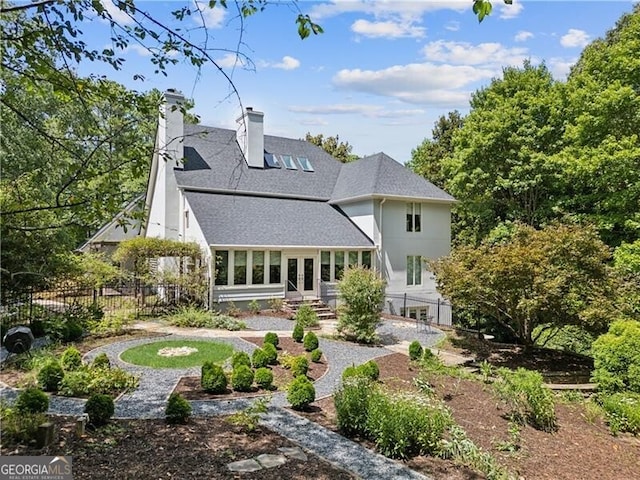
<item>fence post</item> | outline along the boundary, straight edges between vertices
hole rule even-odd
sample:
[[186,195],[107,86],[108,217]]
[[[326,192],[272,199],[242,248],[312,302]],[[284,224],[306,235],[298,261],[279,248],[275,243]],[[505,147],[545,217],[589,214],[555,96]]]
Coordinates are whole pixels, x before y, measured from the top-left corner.
[[33,315],[33,286],[30,286],[29,291],[29,326],[32,327]]
[[408,317],[407,304],[407,296],[406,291],[403,296],[403,305],[404,315],[403,315],[405,318]]
[[439,327],[440,323],[440,298],[437,298],[437,324]]

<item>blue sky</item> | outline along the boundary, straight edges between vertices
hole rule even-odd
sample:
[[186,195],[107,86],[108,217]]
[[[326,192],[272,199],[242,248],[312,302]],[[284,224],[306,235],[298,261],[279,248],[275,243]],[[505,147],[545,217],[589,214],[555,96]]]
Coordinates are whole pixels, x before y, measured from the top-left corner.
[[[623,13],[631,11],[633,3],[629,1],[526,1],[507,6],[496,0],[493,13],[480,24],[471,11],[472,0],[426,0],[388,1],[300,1],[297,7],[324,27],[324,34],[300,41],[295,25],[296,7],[284,4],[269,5],[266,10],[245,20],[239,58],[234,54],[240,38],[241,27],[232,1],[229,9],[208,9],[206,2],[199,4],[203,13],[180,22],[171,21],[169,12],[192,2],[137,1],[140,7],[180,28],[196,43],[207,41],[212,56],[232,79],[240,93],[242,104],[265,113],[265,133],[301,139],[307,132],[336,136],[354,146],[353,152],[361,156],[383,151],[402,163],[410,159],[412,150],[429,136],[436,118],[454,109],[467,113],[470,93],[500,76],[502,67],[510,65],[520,66],[526,58],[534,63],[545,62],[556,78],[563,80],[585,45],[606,33]],[[205,125],[233,128],[241,107],[220,72],[210,65],[197,70],[177,56],[178,64],[169,68],[167,77],[153,73],[147,52],[138,45],[122,53],[126,61],[124,69],[118,72],[86,63],[79,72],[101,74],[137,90],[176,88],[195,100],[195,111]],[[87,22],[83,29],[92,43],[109,45],[107,24]],[[135,73],[144,74],[144,82],[132,80]],[[122,14],[113,8],[114,19]]]

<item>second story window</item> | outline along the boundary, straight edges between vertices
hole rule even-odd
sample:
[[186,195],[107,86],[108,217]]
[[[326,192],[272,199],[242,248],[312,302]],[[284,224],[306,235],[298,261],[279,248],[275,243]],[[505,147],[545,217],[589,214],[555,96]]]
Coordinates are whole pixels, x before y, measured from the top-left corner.
[[406,224],[406,232],[421,232],[421,203],[407,203]]

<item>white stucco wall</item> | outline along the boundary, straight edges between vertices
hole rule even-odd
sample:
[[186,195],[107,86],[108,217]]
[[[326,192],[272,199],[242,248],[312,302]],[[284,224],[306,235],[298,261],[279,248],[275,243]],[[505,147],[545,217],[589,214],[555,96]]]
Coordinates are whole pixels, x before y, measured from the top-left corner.
[[377,233],[376,224],[374,216],[374,200],[371,199],[361,201],[342,205],[340,207],[343,211],[359,229],[363,231],[371,240],[375,242]]

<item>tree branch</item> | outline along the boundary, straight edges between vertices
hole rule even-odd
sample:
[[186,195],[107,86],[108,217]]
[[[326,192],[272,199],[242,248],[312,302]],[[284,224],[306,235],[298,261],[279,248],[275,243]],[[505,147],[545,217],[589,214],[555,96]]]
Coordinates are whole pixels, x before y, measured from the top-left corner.
[[43,0],[31,3],[27,3],[22,5],[16,5],[5,7],[0,7],[0,14],[2,14],[11,12],[27,10],[35,7],[35,8],[49,4],[55,3],[55,0]]

